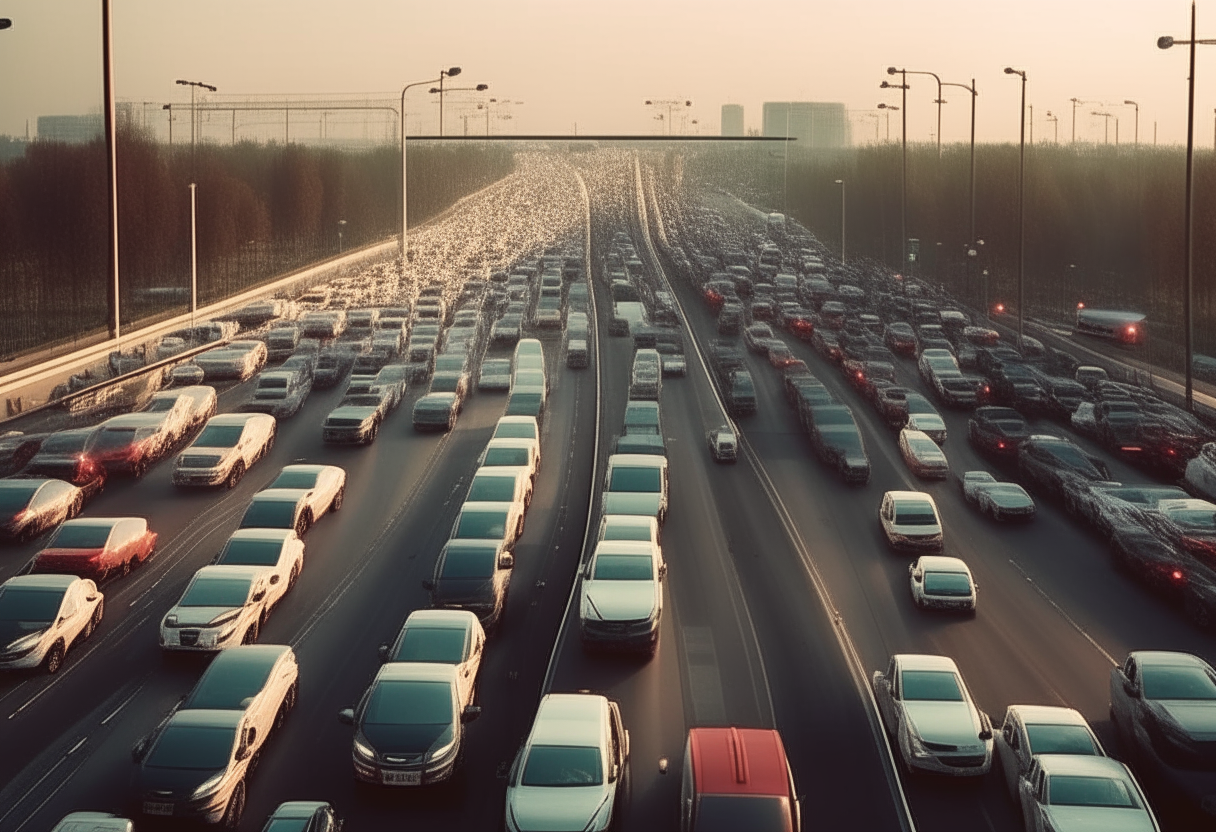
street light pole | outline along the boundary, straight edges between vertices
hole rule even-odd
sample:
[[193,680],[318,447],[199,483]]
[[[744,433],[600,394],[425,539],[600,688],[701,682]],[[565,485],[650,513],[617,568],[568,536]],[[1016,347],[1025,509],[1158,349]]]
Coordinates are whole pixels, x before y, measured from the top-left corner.
[[1105,118],[1104,119],[1104,144],[1109,144],[1109,121],[1113,114],[1105,112],[1092,111],[1091,115]]
[[893,75],[899,73],[901,77],[901,85],[892,85],[885,81],[880,86],[885,88],[896,86],[901,90],[902,153],[901,174],[901,263],[900,267],[901,273],[907,269],[907,229],[906,225],[907,211],[907,143],[906,101],[908,86],[906,82],[906,71],[895,67],[887,67],[887,75]]
[[178,79],[175,84],[191,87],[191,181],[189,185],[191,197],[191,303],[190,310],[192,331],[194,326],[194,318],[197,308],[197,225],[196,194],[197,190],[196,179],[196,103],[195,94],[197,89],[201,87],[213,92],[217,91],[217,87],[201,82]]
[[1193,411],[1193,322],[1192,313],[1193,277],[1193,165],[1194,131],[1195,57],[1195,46],[1216,44],[1214,39],[1196,40],[1196,5],[1192,0],[1191,17],[1191,36],[1189,40],[1177,40],[1168,36],[1159,37],[1157,44],[1160,49],[1167,49],[1177,44],[1189,44],[1188,114],[1185,201],[1185,221],[1184,244],[1185,254],[1184,317],[1185,351],[1185,401],[1187,409]]
[[969,185],[970,207],[970,242],[973,246],[976,241],[976,167],[975,144],[976,122],[976,101],[978,94],[974,77],[970,86],[946,81],[942,86],[955,86],[967,90],[971,95],[970,151],[970,180]]
[[1128,106],[1133,106],[1135,110],[1134,143],[1135,146],[1138,150],[1138,132],[1139,110],[1139,106],[1137,102],[1132,100],[1125,100],[1123,103]]
[[840,186],[841,192],[841,264],[846,263],[846,185],[844,179],[838,179],[834,182]]
[[1047,111],[1046,119],[1053,124],[1053,144],[1058,144],[1058,117],[1054,115],[1051,111]]
[[1007,66],[1004,70],[1005,74],[1018,75],[1021,79],[1020,144],[1018,188],[1018,277],[1017,281],[1018,295],[1018,344],[1019,350],[1023,345],[1025,303],[1024,305],[1024,225],[1025,214],[1024,193],[1025,130],[1026,112],[1026,89],[1027,77],[1026,72]]
[[883,103],[879,103],[877,106],[878,109],[885,110],[886,124],[886,137],[885,141],[890,142],[890,111],[900,111],[900,107],[896,105],[890,105]]
[[343,231],[347,221],[343,219],[338,219],[339,256],[341,255],[343,248],[342,243]]
[[[937,105],[937,153],[939,160],[941,153],[941,106],[944,102],[942,95],[942,88],[943,84],[939,76],[935,73],[926,71],[899,70],[904,76],[903,81],[906,85],[906,74],[916,74],[932,76],[937,83],[938,89],[938,93],[935,102]],[[888,74],[894,74],[889,67]]]
[[[402,277],[406,267],[408,222],[407,215],[407,153],[405,96],[407,91],[412,87],[435,83],[442,80],[443,76],[454,77],[460,74],[461,67],[453,67],[442,71],[440,78],[415,82],[405,85],[402,90],[400,98],[400,131],[401,153],[401,236],[399,245],[402,263]],[[440,100],[442,105],[442,96]]]
[[121,335],[120,312],[117,179],[116,128],[113,81],[111,5],[110,0],[102,0],[103,82],[105,139],[107,147],[107,180],[109,211],[108,285],[109,293],[107,315],[111,337],[117,342]]

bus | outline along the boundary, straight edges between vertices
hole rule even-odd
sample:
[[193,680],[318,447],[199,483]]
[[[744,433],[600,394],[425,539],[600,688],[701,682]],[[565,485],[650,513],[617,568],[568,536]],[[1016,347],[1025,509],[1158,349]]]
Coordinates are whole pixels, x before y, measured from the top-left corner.
[[1112,340],[1123,345],[1134,346],[1143,343],[1147,326],[1146,315],[1136,312],[1092,309],[1079,304],[1077,310],[1074,332]]

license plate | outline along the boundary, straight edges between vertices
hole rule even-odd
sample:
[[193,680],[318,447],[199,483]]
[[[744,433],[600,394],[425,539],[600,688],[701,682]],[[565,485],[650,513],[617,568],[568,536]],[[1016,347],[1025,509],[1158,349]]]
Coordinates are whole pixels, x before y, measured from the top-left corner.
[[383,783],[390,785],[397,785],[416,786],[421,784],[421,771],[384,771],[382,774]]
[[143,805],[144,814],[160,816],[172,816],[175,804],[170,803],[152,802],[145,802]]

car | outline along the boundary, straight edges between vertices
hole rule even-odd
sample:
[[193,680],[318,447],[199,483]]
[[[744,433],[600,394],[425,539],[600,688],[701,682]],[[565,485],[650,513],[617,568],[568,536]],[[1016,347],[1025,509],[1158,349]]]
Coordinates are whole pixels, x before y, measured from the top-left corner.
[[755,413],[757,409],[757,400],[754,380],[750,372],[745,369],[738,369],[730,372],[727,376],[724,383],[723,396],[728,411],[734,416],[747,416]]
[[947,428],[945,422],[935,407],[921,393],[909,392],[905,397],[905,406],[907,410],[907,419],[904,426],[923,432],[940,445],[947,440]]
[[0,538],[24,543],[32,540],[46,531],[79,514],[84,504],[84,492],[76,486],[62,480],[50,478],[18,478],[14,479],[0,479]]
[[1148,530],[1153,523],[1149,513],[1155,513],[1159,502],[1163,500],[1186,499],[1189,495],[1180,487],[1150,484],[1134,485],[1123,485],[1115,483],[1085,482],[1065,494],[1065,507],[1070,514],[1074,514],[1085,520],[1104,536],[1109,536],[1115,529],[1132,527]]
[[539,425],[535,417],[523,416],[501,416],[496,424],[491,439],[508,438],[521,438],[530,439],[540,443],[540,432]]
[[812,406],[804,410],[804,417],[812,447],[819,459],[835,468],[846,483],[854,485],[866,485],[870,476],[870,465],[862,437],[850,408],[846,405],[837,403]]
[[609,456],[602,497],[602,514],[629,514],[655,517],[660,525],[665,521],[668,508],[668,463],[666,457],[636,454],[616,454]]
[[246,802],[246,778],[259,756],[267,736],[250,725],[248,714],[239,710],[214,710],[190,709],[173,712],[149,740],[139,742],[131,752],[136,765],[135,789],[141,813],[149,817],[193,820],[235,829],[239,824]]
[[270,576],[265,604],[268,609],[276,606],[290,589],[294,587],[303,566],[305,545],[293,529],[265,528],[243,528],[234,532],[213,560],[212,564],[258,567],[270,570]]
[[447,541],[439,553],[432,578],[423,582],[423,588],[430,592],[432,606],[439,609],[466,610],[476,615],[485,631],[494,631],[502,622],[515,558],[505,541],[456,539]]
[[1089,390],[1096,388],[1098,384],[1109,380],[1109,376],[1106,370],[1100,367],[1087,365],[1083,365],[1076,368],[1074,376],[1075,381],[1081,384]]
[[256,493],[251,500],[244,513],[239,527],[243,529],[284,529],[293,531],[302,538],[312,526],[316,519],[312,510],[309,492],[305,489],[269,488]]
[[304,489],[309,492],[306,499],[314,522],[328,511],[335,512],[341,509],[344,501],[346,481],[346,471],[339,466],[311,464],[292,464],[284,467],[276,479],[267,486],[268,489]]
[[1017,802],[1019,798],[1018,780],[1029,774],[1033,758],[1041,754],[1106,757],[1106,752],[1086,720],[1077,710],[1068,707],[1032,705],[1011,705],[1007,708],[1001,729],[994,737],[994,744],[1010,798]]
[[261,372],[249,399],[240,406],[241,412],[267,413],[278,419],[286,419],[292,417],[299,411],[312,387],[312,379],[289,370],[285,371],[281,369]]
[[[686,832],[714,829],[761,830],[801,830],[800,802],[780,732],[773,729],[731,727],[696,727],[689,729],[685,748],[681,790],[681,831]],[[739,760],[747,760],[746,766],[738,766]]]
[[623,724],[619,705],[605,696],[587,693],[549,693],[543,696],[530,731],[509,769],[505,802],[505,826],[508,832],[528,832],[551,829],[578,829],[590,832],[601,832],[611,826],[629,758],[629,735]]
[[378,435],[379,429],[384,416],[383,399],[377,395],[372,402],[365,404],[341,404],[327,415],[322,427],[322,438],[324,442],[335,444],[372,444]]
[[269,612],[268,596],[273,569],[258,566],[206,565],[195,572],[179,600],[164,616],[160,625],[160,645],[165,651],[202,652],[216,652],[231,646],[254,643]]
[[916,335],[910,324],[903,322],[892,322],[885,326],[883,337],[884,342],[889,349],[898,354],[908,357],[914,356],[916,351]]
[[460,670],[456,664],[408,661],[387,663],[382,666],[357,705],[339,712],[339,721],[356,728],[352,743],[352,762],[356,779],[361,782],[399,787],[430,785],[449,780],[462,759],[466,731],[465,724],[480,715],[480,706],[461,702]]
[[1067,503],[1069,492],[1075,492],[1089,482],[1107,481],[1109,476],[1103,464],[1083,452],[1081,448],[1065,438],[1043,434],[1029,436],[1018,445],[1018,469],[1023,478],[1049,495]]
[[910,587],[913,600],[918,608],[962,610],[974,615],[976,610],[978,586],[974,581],[969,568],[962,559],[934,555],[921,557],[909,566]]
[[1044,375],[1038,378],[1047,397],[1046,410],[1049,415],[1062,420],[1067,420],[1089,394],[1085,386],[1073,380]]
[[538,422],[543,419],[547,398],[544,386],[526,386],[522,387],[515,385],[509,395],[505,413],[514,416],[528,416],[536,418]]
[[344,826],[330,803],[319,801],[288,801],[279,805],[267,820],[262,832],[340,832]]
[[485,391],[509,391],[511,384],[512,373],[510,359],[496,358],[489,358],[483,361],[479,374],[478,389]]
[[491,466],[476,469],[465,497],[466,502],[507,502],[518,503],[525,512],[532,501],[533,483],[530,470],[526,467]]
[[140,413],[123,414],[109,418],[96,428],[83,452],[95,462],[105,467],[108,474],[128,474],[137,478],[141,477],[168,452],[176,440],[176,420],[171,413]]
[[[317,354],[312,352],[298,352],[289,357],[279,366],[280,370],[294,372],[302,378],[307,379],[310,384],[314,382],[318,360]],[[215,413],[214,412],[207,415],[206,419]],[[182,388],[188,390],[193,388]]]
[[66,574],[102,580],[116,574],[124,576],[148,559],[156,546],[158,535],[148,528],[147,519],[140,517],[123,517],[111,518],[91,517],[68,520],[56,530],[44,548],[36,554],[30,568],[31,572],[39,574]]
[[656,518],[638,515],[610,515],[602,515],[596,541],[644,541],[653,543],[657,546],[661,541],[661,529]]
[[110,813],[87,811],[71,812],[58,822],[51,832],[134,832],[135,827],[131,820]]
[[393,642],[379,645],[378,654],[381,663],[434,663],[451,665],[456,668],[457,700],[461,708],[473,703],[485,644],[486,636],[478,617],[472,611],[457,609],[429,609],[414,611],[410,613]]
[[992,394],[996,400],[1024,412],[1046,411],[1047,407],[1047,395],[1031,368],[1019,361],[1000,361],[987,374]]
[[502,540],[508,545],[514,544],[522,534],[525,518],[523,503],[515,502],[466,502],[462,505],[452,526],[450,539]]
[[103,490],[106,482],[106,468],[85,454],[84,450],[93,432],[93,428],[79,428],[59,431],[51,434],[44,439],[37,451],[21,469],[20,476],[30,478],[53,478],[65,481],[80,488],[85,502],[89,501]]
[[736,462],[738,455],[738,445],[737,438],[733,430],[728,426],[723,426],[710,431],[706,435],[708,445],[715,462]]
[[104,611],[104,597],[93,580],[72,575],[54,575],[26,574],[12,577],[0,584],[0,670],[19,670],[41,667],[51,675],[59,673],[69,649],[93,634],[102,619]]
[[653,654],[658,646],[662,609],[662,581],[667,571],[658,543],[634,540],[602,540],[597,543],[580,583],[580,634],[585,648],[640,650]]
[[887,491],[880,505],[879,520],[889,546],[898,549],[938,551],[942,550],[943,528],[936,504],[931,495],[916,491]]
[[347,409],[349,413],[360,408],[374,408],[381,423],[390,413],[394,405],[394,396],[387,390],[383,390],[374,384],[374,377],[352,377],[352,379],[367,378],[366,392],[355,392],[351,389],[347,390],[339,404],[339,409]]
[[776,338],[770,325],[763,323],[754,323],[744,329],[743,334],[744,342],[749,350],[760,355],[767,356],[769,342]]
[[1025,416],[1012,408],[997,406],[984,406],[975,409],[968,423],[968,438],[971,444],[980,451],[1012,459],[1017,457],[1019,445],[1030,436],[1030,428]]
[[200,425],[195,418],[194,398],[177,390],[168,390],[154,393],[151,399],[141,412],[164,414],[164,427],[170,444],[175,444]]
[[1041,754],[1034,758],[1025,776],[1018,778],[1018,798],[1026,829],[1032,832],[1044,832],[1061,829],[1089,829],[1114,828],[1158,832],[1159,827],[1146,798],[1127,766],[1112,758],[1061,754]]
[[954,661],[948,657],[935,655],[898,654],[893,656],[886,672],[874,671],[872,686],[884,727],[896,743],[898,757],[906,773],[925,772],[949,776],[985,776],[991,768],[993,752],[993,731],[989,719],[976,705]]
[[875,400],[878,411],[889,425],[898,429],[904,427],[908,420],[908,412],[907,397],[912,391],[907,388],[894,385],[890,385],[876,390]]
[[1148,513],[1144,518],[1152,529],[1168,540],[1199,559],[1210,562],[1216,562],[1216,503],[1193,498],[1159,499],[1155,512]]
[[183,487],[208,487],[222,485],[230,489],[240,482],[246,471],[270,451],[276,438],[277,424],[275,417],[262,413],[221,414],[211,418],[193,443],[178,456],[173,473],[173,484]]
[[462,401],[456,393],[430,392],[419,398],[415,403],[412,414],[412,423],[415,431],[449,431],[453,430],[462,407]]
[[454,393],[462,403],[468,398],[470,391],[470,377],[468,372],[441,371],[437,370],[432,376],[429,393]]
[[943,479],[949,477],[949,466],[945,455],[937,444],[926,433],[910,428],[905,428],[900,431],[899,440],[899,448],[906,464],[915,475],[922,478],[936,478]]
[[242,381],[251,377],[265,365],[268,355],[267,345],[263,342],[256,340],[238,340],[213,348],[194,356],[193,362],[204,371],[205,377],[210,380],[233,379]]
[[525,467],[534,481],[538,473],[541,461],[539,440],[534,439],[506,437],[490,438],[477,463],[479,467],[505,466],[510,467]]
[[995,520],[1032,519],[1036,512],[1036,507],[1033,499],[1020,484],[998,481],[987,471],[970,471],[964,473],[961,481],[964,497],[978,508],[980,513],[991,517]]
[[387,399],[389,412],[396,409],[403,399],[408,386],[409,376],[407,367],[402,364],[388,364],[379,370],[373,379],[373,386],[379,390]]
[[1216,500],[1216,442],[1210,442],[1203,445],[1199,453],[1187,463],[1184,475],[1185,484],[1190,491],[1200,498]]

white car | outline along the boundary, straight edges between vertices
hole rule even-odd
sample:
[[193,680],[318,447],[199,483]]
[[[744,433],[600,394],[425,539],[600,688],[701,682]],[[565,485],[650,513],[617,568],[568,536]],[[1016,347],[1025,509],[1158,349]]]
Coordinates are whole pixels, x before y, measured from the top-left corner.
[[464,502],[453,524],[450,535],[452,539],[502,540],[509,546],[519,539],[523,531],[525,516],[523,504],[518,502]]
[[339,466],[308,464],[292,464],[284,467],[277,478],[266,489],[302,489],[307,490],[306,502],[310,511],[313,522],[319,519],[328,511],[336,512],[342,507],[347,476],[345,470]]
[[505,803],[505,825],[508,832],[527,832],[558,829],[570,829],[601,832],[610,826],[629,755],[629,736],[623,725],[618,704],[600,695],[581,693],[550,693],[543,696],[531,730],[509,771]]
[[1057,706],[1012,705],[1007,709],[1001,730],[994,738],[996,752],[999,758],[1007,789],[1012,800],[1018,802],[1018,779],[1028,775],[1033,758],[1040,754],[1061,754],[1103,757],[1107,756],[1100,742],[1083,716],[1075,709]]
[[1185,481],[1189,490],[1203,498],[1216,501],[1216,443],[1207,443],[1202,448],[1199,454],[1188,462],[1185,471]]
[[382,662],[414,662],[448,664],[455,666],[459,704],[461,708],[473,704],[486,638],[485,632],[477,616],[468,610],[439,609],[420,609],[410,613],[392,644],[381,644],[378,653]]
[[602,514],[629,514],[655,517],[660,525],[665,521],[668,509],[668,460],[663,456],[644,454],[614,454],[609,457],[602,498]]
[[512,378],[510,359],[486,359],[482,365],[478,377],[478,389],[485,391],[506,391],[510,389]]
[[583,646],[593,648],[644,650],[653,653],[657,649],[662,611],[662,581],[667,571],[658,545],[654,542],[630,540],[606,540],[598,543],[585,570],[580,590],[580,628]]
[[478,467],[503,466],[528,468],[530,477],[535,480],[539,470],[541,459],[539,440],[522,438],[491,438],[478,460]]
[[523,511],[527,511],[533,495],[533,482],[528,467],[490,466],[478,468],[474,474],[465,498],[466,502],[511,502],[518,503]]
[[87,811],[73,812],[65,816],[50,832],[134,832],[134,825],[132,821],[109,813]]
[[947,435],[946,425],[942,417],[936,413],[919,412],[909,414],[906,427],[924,433],[940,445],[946,441]]
[[[194,386],[177,387],[154,394],[149,405],[145,407],[145,411],[153,412],[171,407],[174,397],[187,397],[190,410],[188,417],[189,425],[188,432],[202,427],[218,410],[218,397],[214,388],[206,385],[192,385]],[[161,399],[168,400],[170,404],[163,403]]]
[[890,491],[885,493],[881,503],[879,516],[881,527],[890,546],[899,549],[941,551],[944,531],[934,498],[926,493],[914,491]]
[[28,669],[43,666],[49,674],[58,673],[69,648],[92,634],[102,618],[105,598],[92,580],[69,575],[37,575],[17,575],[0,584],[0,670]]
[[247,470],[273,448],[278,424],[273,416],[262,413],[241,414],[223,414],[212,417],[194,442],[178,456],[173,475],[173,484],[181,486],[225,486],[232,489],[239,482]]
[[227,565],[261,567],[271,570],[265,606],[273,609],[294,585],[302,569],[305,549],[304,544],[293,530],[261,528],[243,528],[234,532],[212,562],[216,564]]
[[531,439],[539,443],[541,436],[538,422],[536,418],[531,416],[501,416],[490,439],[511,438]]
[[160,627],[161,648],[170,651],[214,652],[240,644],[250,644],[256,641],[262,623],[269,612],[268,599],[272,570],[265,567],[222,565],[207,565],[198,570],[187,586],[180,600],[163,618]]
[[934,440],[924,432],[910,428],[903,428],[899,436],[899,448],[905,462],[913,473],[919,477],[945,479],[949,474],[949,466],[945,454]]
[[1034,758],[1027,774],[1019,779],[1018,796],[1027,832],[1056,832],[1060,830],[1118,830],[1122,832],[1158,832],[1159,827],[1146,798],[1132,774],[1124,764],[1108,757],[1043,754]]
[[637,540],[650,542],[657,546],[660,542],[660,529],[656,518],[637,515],[603,515],[596,541],[613,540]]
[[978,587],[965,563],[959,558],[936,556],[922,556],[909,567],[910,588],[914,602],[920,608],[964,610],[974,613],[976,609]]
[[728,427],[724,426],[707,432],[707,443],[715,461],[722,462],[733,462],[737,460],[738,448],[738,441],[733,431]]
[[1026,519],[1034,518],[1036,511],[1036,504],[1025,488],[1016,483],[1002,482],[998,481],[987,471],[970,471],[964,473],[961,483],[964,496],[968,502],[975,504],[981,513],[990,516],[995,520]]
[[196,427],[194,398],[182,392],[185,388],[162,391],[155,393],[147,405],[143,408],[143,412],[164,414],[164,429],[168,437],[169,444],[175,444]]
[[948,657],[932,655],[898,654],[893,656],[886,672],[874,671],[872,686],[886,730],[896,740],[900,759],[907,772],[922,771],[951,776],[983,776],[990,770],[993,756],[993,732],[989,719],[975,704],[954,661]]
[[267,361],[268,351],[265,342],[254,340],[233,341],[194,356],[194,364],[203,369],[206,379],[232,379],[245,380],[257,373]]

